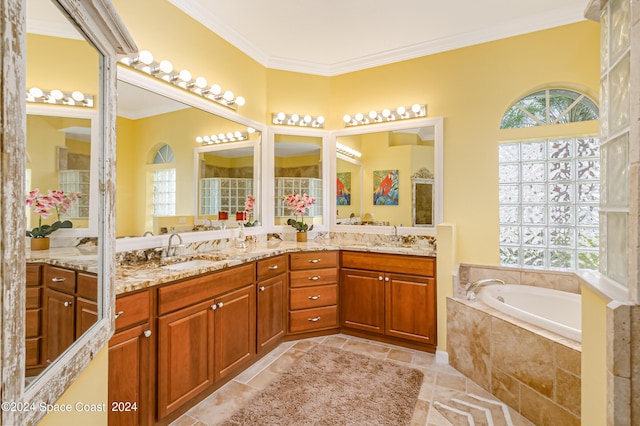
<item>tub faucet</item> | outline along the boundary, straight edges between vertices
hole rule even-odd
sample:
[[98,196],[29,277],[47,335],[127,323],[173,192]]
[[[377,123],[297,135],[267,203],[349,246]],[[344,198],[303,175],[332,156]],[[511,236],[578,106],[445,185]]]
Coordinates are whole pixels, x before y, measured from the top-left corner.
[[144,232],[143,237],[149,236],[153,236],[154,235],[152,231],[145,231],[145,234]]
[[506,283],[500,279],[490,278],[486,279],[478,280],[472,283],[468,283],[466,287],[466,298],[470,301],[474,301],[476,298],[476,292],[478,288],[484,285],[493,284],[499,284],[503,285]]
[[[183,243],[182,239],[180,235],[176,233],[172,233],[174,234],[171,234],[168,240],[167,255],[167,257],[171,257],[176,255],[176,248],[177,247],[172,247],[172,240],[174,236],[178,237],[179,243],[179,245]],[[172,253],[172,248],[173,248],[173,252]]]

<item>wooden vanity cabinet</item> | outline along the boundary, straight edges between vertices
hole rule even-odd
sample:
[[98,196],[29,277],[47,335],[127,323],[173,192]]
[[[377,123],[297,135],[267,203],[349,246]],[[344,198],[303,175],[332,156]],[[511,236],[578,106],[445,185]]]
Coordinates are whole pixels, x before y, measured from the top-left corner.
[[220,380],[240,370],[251,361],[256,352],[256,300],[254,263],[190,279],[158,288],[158,326],[157,405],[158,419],[162,419],[179,409]]
[[415,342],[435,351],[436,343],[436,304],[435,259],[415,256],[354,252],[341,252],[341,326],[346,329],[361,331],[394,339],[398,343],[404,341]]
[[27,264],[26,269],[26,294],[25,351],[26,355],[25,364],[25,376],[28,377],[37,375],[43,370],[45,366],[43,358],[44,324],[44,290],[42,280],[42,264]]
[[289,334],[294,334],[333,329],[338,327],[338,311],[337,307],[338,297],[338,253],[334,251],[318,251],[316,252],[303,252],[290,254],[289,293]]
[[153,425],[154,405],[155,396],[153,374],[155,363],[154,349],[155,338],[152,327],[151,310],[152,302],[151,291],[147,289],[139,292],[122,295],[116,298],[115,307],[116,316],[115,323],[116,330],[109,342],[108,404],[108,424],[113,426],[128,425]]
[[266,353],[277,346],[283,339],[286,333],[287,312],[286,305],[287,277],[287,255],[280,255],[256,262],[257,294],[256,298],[257,350],[258,356]]

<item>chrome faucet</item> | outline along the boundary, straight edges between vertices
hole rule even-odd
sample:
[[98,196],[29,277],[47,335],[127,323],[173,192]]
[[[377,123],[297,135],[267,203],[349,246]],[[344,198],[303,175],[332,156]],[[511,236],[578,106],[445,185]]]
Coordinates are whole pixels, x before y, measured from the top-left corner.
[[213,224],[211,219],[209,218],[205,218],[203,221],[205,225],[208,221],[208,226],[206,226],[207,231],[213,229]]
[[154,235],[152,231],[146,231],[145,233],[144,231],[143,237],[149,236],[153,236]]
[[[179,245],[183,243],[182,239],[180,235],[176,233],[172,233],[174,234],[171,234],[168,240],[167,255],[167,257],[171,257],[176,255],[176,247],[173,247],[172,246],[172,240],[174,236],[178,237],[179,243]],[[172,252],[172,248],[173,248],[173,255]]]
[[478,288],[484,285],[493,284],[498,284],[503,285],[506,283],[500,279],[490,278],[488,279],[484,279],[475,281],[467,284],[466,289],[466,298],[470,301],[474,301],[476,298],[476,292]]

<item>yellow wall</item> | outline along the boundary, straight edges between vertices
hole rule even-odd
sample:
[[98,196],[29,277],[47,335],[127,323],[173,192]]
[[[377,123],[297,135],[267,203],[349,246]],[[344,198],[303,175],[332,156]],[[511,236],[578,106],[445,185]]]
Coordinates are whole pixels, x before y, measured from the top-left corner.
[[[39,426],[94,426],[107,425],[108,411],[101,411],[87,412],[87,410],[109,409],[107,392],[108,386],[108,348],[104,347],[89,364],[87,367],[71,385],[56,403],[62,405],[70,404],[72,409],[70,413],[48,413],[39,424]],[[95,406],[85,407],[92,404]]]
[[607,352],[607,342],[606,325],[607,303],[587,287],[582,285],[582,354],[581,377],[581,395],[582,401],[581,410],[582,426],[598,426],[607,424],[607,368],[606,364]]

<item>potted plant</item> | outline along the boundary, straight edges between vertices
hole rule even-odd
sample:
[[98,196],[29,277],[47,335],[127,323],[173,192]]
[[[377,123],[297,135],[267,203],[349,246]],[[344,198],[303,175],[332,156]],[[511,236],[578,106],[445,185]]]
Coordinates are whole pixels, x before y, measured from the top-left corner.
[[304,223],[304,215],[311,206],[315,203],[316,199],[315,197],[310,197],[308,194],[304,193],[302,195],[298,194],[290,194],[283,197],[284,203],[293,215],[301,218],[298,220],[293,218],[287,219],[287,224],[293,227],[297,232],[297,241],[302,242],[307,241],[307,231],[311,231],[313,228],[313,224],[309,225]]
[[[33,212],[39,215],[38,226],[32,229],[26,231],[26,236],[31,238],[31,250],[44,250],[49,249],[50,244],[49,235],[58,229],[63,228],[72,228],[72,222],[68,220],[61,221],[60,216],[66,212],[74,201],[80,197],[80,193],[70,193],[66,194],[60,190],[49,190],[46,195],[42,193],[37,188],[29,192],[26,198],[26,205],[32,208]],[[48,218],[54,211],[58,219],[51,224],[43,224],[42,220]]]

